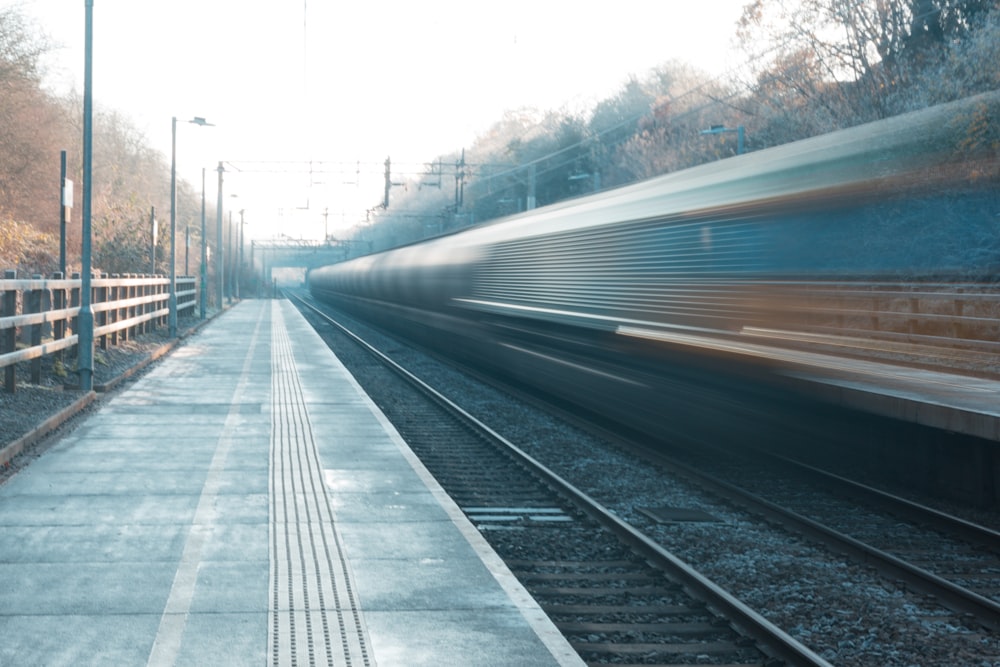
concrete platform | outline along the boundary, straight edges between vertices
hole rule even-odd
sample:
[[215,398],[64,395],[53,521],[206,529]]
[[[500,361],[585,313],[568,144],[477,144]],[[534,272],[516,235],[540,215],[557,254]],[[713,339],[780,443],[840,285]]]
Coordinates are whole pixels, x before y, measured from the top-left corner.
[[286,301],[244,301],[218,318],[127,391],[109,401],[0,490],[0,664],[21,665],[478,665],[582,665],[577,656],[460,511],[418,462],[389,423],[292,306]]

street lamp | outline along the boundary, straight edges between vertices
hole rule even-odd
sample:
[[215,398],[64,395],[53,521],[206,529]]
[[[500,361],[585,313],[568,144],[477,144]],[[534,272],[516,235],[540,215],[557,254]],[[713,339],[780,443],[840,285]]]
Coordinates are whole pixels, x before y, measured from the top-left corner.
[[219,161],[217,169],[218,173],[217,200],[217,256],[216,260],[217,264],[216,269],[217,277],[216,281],[217,301],[220,312],[224,309],[224,263],[223,234],[223,210],[224,206],[223,193],[223,183],[225,170],[222,161]]
[[[220,245],[225,251],[229,259],[225,277],[225,293],[228,303],[232,304],[234,297],[237,293],[234,286],[235,280],[235,273],[237,265],[236,260],[236,247],[233,242],[234,232],[232,217],[233,212],[231,209],[228,213],[228,222],[225,228],[226,240],[224,246]],[[238,199],[239,195],[234,193],[228,196],[232,199]],[[238,233],[236,233],[237,239],[238,242]]]
[[244,219],[245,209],[239,210],[240,220],[236,235],[237,237],[237,246],[235,254],[235,264],[236,268],[234,281],[235,297],[238,301],[241,297],[240,292],[240,283],[242,278],[244,257],[243,259],[243,248],[245,232],[244,225],[246,224]]
[[230,209],[226,231],[226,238],[225,251],[229,256],[229,268],[226,277],[226,289],[227,303],[233,304],[233,268],[234,264],[233,257],[233,234],[232,211]]
[[737,132],[737,155],[740,155],[744,153],[744,148],[745,130],[743,124],[735,128],[728,128],[723,125],[712,125],[709,129],[701,130],[699,134],[704,135],[719,134],[733,132]]
[[[172,119],[171,170],[170,215],[170,237],[171,241],[169,311],[168,321],[169,337],[177,337],[177,297],[176,274],[176,145],[177,119],[175,115]],[[195,117],[187,122],[201,126],[213,126],[202,117]]]
[[93,0],[86,0],[85,9],[85,46],[83,117],[83,165],[82,219],[81,276],[80,309],[78,316],[78,368],[80,379],[80,388],[85,391],[91,391],[93,387],[94,351],[94,316],[91,304],[92,232],[91,224],[92,182],[93,114],[92,74],[93,70]]
[[199,299],[199,311],[200,319],[206,319],[207,299],[207,278],[208,248],[206,236],[206,203],[205,194],[206,170],[203,166],[202,171],[201,196],[201,253]]

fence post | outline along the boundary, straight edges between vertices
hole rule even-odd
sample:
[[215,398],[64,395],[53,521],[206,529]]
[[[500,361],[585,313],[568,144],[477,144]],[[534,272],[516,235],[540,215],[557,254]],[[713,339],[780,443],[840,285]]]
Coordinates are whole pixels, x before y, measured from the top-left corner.
[[[136,287],[133,280],[141,276],[138,274],[129,274],[130,283],[124,289],[125,298],[131,300],[136,296]],[[131,319],[138,315],[138,309],[133,305],[125,309],[124,314],[127,319]],[[134,325],[129,328],[128,337],[133,340],[141,334],[141,330],[138,325]]]
[[[104,285],[102,286],[94,287],[92,294],[91,301],[94,306],[98,304],[106,304],[108,300],[108,287]],[[95,307],[95,322],[98,327],[108,324],[108,311],[102,307],[99,311]],[[99,346],[101,350],[107,350],[107,333],[100,336]],[[103,281],[106,277],[102,274],[92,274],[92,278]]]
[[[112,310],[108,311],[111,325],[119,322],[119,308],[117,303],[119,299],[119,289],[120,274],[112,274],[111,277],[115,282],[109,289],[109,299],[115,306]],[[111,346],[118,346],[119,341],[125,337],[124,331],[121,335],[117,329],[111,333]]]
[[[133,296],[132,293],[133,288],[131,284],[127,284],[119,287],[119,297],[125,299],[129,299]],[[133,325],[122,331],[122,341],[136,338],[136,330]],[[133,306],[127,306],[122,309],[121,314],[122,318],[127,320],[132,318],[135,314]],[[123,278],[128,281],[135,277],[135,274],[123,274]]]
[[[54,288],[52,292],[53,310],[63,310],[66,306],[66,294],[64,288]],[[66,327],[66,319],[61,316],[53,322],[53,338],[58,341],[65,337]],[[59,349],[54,354],[54,359],[61,363],[63,360],[63,350]],[[55,272],[52,276],[52,280],[63,280],[64,274],[61,272]]]
[[[145,295],[148,297],[156,296],[159,292],[159,286],[154,284],[148,284],[145,288]],[[151,318],[148,323],[148,333],[155,333],[160,323],[160,321],[156,318]],[[154,301],[150,301],[146,306],[150,313],[154,312],[158,308],[159,304]]]
[[[80,308],[81,304],[81,287],[76,286],[71,288],[70,297],[70,308]],[[74,335],[80,335],[79,326],[79,317],[78,315],[71,318],[71,328]],[[81,280],[82,276],[79,272],[75,272],[71,275],[73,280]],[[79,364],[79,339],[76,350],[77,364]]]
[[[3,316],[12,316],[16,314],[17,302],[17,292],[13,290],[4,290],[2,301],[2,311]],[[4,353],[16,351],[16,328],[12,327],[3,330],[2,341],[0,352]],[[5,390],[9,393],[14,393],[16,389],[16,370],[14,365],[10,365],[5,368]],[[4,275],[4,280],[15,280],[17,276],[16,270],[5,270]]]
[[[42,289],[30,289],[23,295],[24,301],[22,311],[33,314],[42,312]],[[28,344],[33,347],[41,345],[42,333],[43,324],[39,323],[30,325],[29,330],[29,337]],[[41,384],[41,356],[31,360],[30,367],[30,382],[35,385]],[[32,280],[41,280],[42,276],[39,273],[32,276]]]
[[[138,294],[144,297],[150,296],[152,292],[152,288],[149,282],[145,281],[138,289]],[[148,334],[153,331],[154,323],[147,319],[142,326],[143,333]],[[143,314],[148,314],[152,311],[151,304],[146,303],[141,306]],[[151,279],[156,276],[147,276]]]
[[[132,274],[121,274],[122,280],[117,289],[117,298],[120,300],[127,300],[130,296],[130,288],[127,283]],[[135,338],[135,332],[133,327],[128,327],[121,330],[120,335],[120,339],[122,343]],[[119,320],[128,320],[130,317],[130,307],[126,305],[122,305],[117,311]]]
[[[0,305],[0,313],[7,317],[17,314],[17,290],[3,290],[3,301]],[[0,339],[0,352],[14,352],[17,348],[17,330],[14,326],[3,330],[3,335]],[[16,369],[13,364],[4,368],[4,388],[12,395],[17,389],[17,378]],[[17,280],[17,271],[8,269],[3,274],[4,280]]]
[[[130,296],[130,288],[127,283],[132,274],[121,274],[122,282],[118,287],[117,292],[117,298],[121,300],[127,300]],[[134,327],[128,327],[120,331],[120,340],[124,342],[135,338],[135,334]],[[117,311],[119,320],[128,320],[130,317],[130,307],[126,305],[122,305]]]
[[[169,298],[170,286],[169,284],[167,285],[156,285],[156,292],[157,296],[167,295]],[[157,326],[166,326],[170,317],[171,316],[167,315],[166,316],[162,316],[156,321]],[[156,307],[159,308],[162,302],[158,301],[156,303]]]
[[[148,281],[144,281],[142,285],[138,289],[138,294],[144,297],[148,297],[151,294],[152,290],[151,286]],[[148,334],[152,332],[153,328],[153,323],[147,319],[142,325],[142,332]],[[150,304],[146,303],[141,306],[143,314],[147,314],[151,312]],[[152,276],[147,277],[151,278]]]

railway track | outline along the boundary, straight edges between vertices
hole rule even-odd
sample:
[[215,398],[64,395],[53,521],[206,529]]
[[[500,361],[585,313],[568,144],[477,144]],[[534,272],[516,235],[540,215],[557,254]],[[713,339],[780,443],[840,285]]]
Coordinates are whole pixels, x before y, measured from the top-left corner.
[[697,484],[824,544],[830,548],[872,566],[892,581],[902,582],[908,589],[934,597],[943,605],[993,631],[1000,630],[1000,532],[795,460],[757,451],[751,457],[732,451],[667,456],[644,448],[644,454],[675,471],[682,470]]
[[[676,455],[665,455],[662,443],[651,446],[607,429],[568,411],[515,388],[504,386],[504,390],[559,414],[564,419],[621,446],[659,466],[683,475],[692,483],[729,502],[805,536],[866,566],[872,566],[889,581],[931,598],[974,624],[995,632],[1000,630],[1000,531],[995,530],[803,462],[747,447],[742,451],[704,445],[700,450],[681,449]],[[655,530],[646,517],[638,522],[647,530]],[[479,378],[497,385],[495,378]]]
[[[729,502],[805,536],[864,565],[874,567],[886,580],[931,598],[974,624],[995,632],[1000,631],[1000,531],[799,461],[748,447],[741,451],[704,445],[698,451],[683,449],[672,455],[665,454],[663,443],[650,445],[609,430],[604,420],[601,427],[578,415],[513,387],[503,386],[503,390],[560,414],[561,418],[612,442],[675,474],[682,474],[692,483]],[[656,531],[648,516],[638,520],[645,530]],[[479,378],[497,384],[496,379]]]
[[[580,654],[588,663],[646,664],[823,665],[827,662],[621,519],[404,370],[396,366],[390,373],[407,378],[410,387],[401,390],[398,379],[384,379],[394,365],[385,355],[366,346],[385,365],[369,369],[374,377],[359,379],[436,478],[483,533]],[[320,319],[330,326],[317,327],[325,339],[350,335],[355,344],[366,345],[317,309],[300,300],[310,320]],[[372,386],[391,383],[390,393]]]

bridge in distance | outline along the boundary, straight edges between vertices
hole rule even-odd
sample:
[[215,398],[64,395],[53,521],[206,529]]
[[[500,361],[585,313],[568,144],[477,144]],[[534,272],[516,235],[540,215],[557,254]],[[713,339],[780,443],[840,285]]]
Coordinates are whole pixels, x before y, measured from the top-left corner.
[[257,239],[251,241],[251,250],[250,265],[254,273],[265,285],[273,284],[275,269],[286,269],[307,271],[344,260],[348,256],[353,243],[330,238],[325,241],[287,238]]

